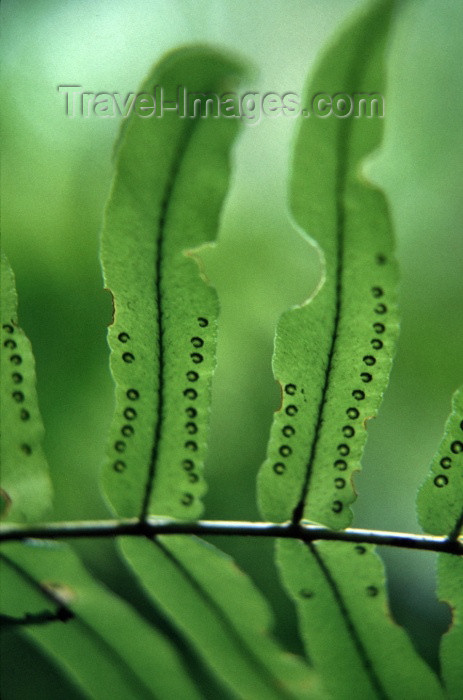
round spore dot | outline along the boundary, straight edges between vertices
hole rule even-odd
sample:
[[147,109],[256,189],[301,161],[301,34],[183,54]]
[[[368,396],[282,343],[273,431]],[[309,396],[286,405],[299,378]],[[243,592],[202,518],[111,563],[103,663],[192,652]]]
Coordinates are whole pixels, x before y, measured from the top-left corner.
[[273,465],[273,471],[278,475],[280,475],[284,473],[286,469],[286,467],[283,463],[279,462]]
[[286,407],[286,411],[285,411],[288,416],[295,416],[298,411],[298,410],[297,406],[293,405],[290,405]]
[[282,428],[282,432],[285,437],[290,437],[294,435],[295,433],[295,428],[289,425],[287,425]]
[[20,412],[20,419],[24,421],[26,421],[30,419],[30,414],[26,409],[22,409]]
[[185,449],[187,449],[191,451],[196,451],[198,450],[198,446],[196,442],[191,440],[187,441],[184,444]]
[[191,407],[187,407],[185,410],[186,415],[190,418],[195,418],[197,415],[197,410],[193,407],[189,406]]
[[378,298],[382,296],[383,296],[384,293],[382,288],[380,287],[374,286],[376,287],[372,287],[371,292],[373,297]]
[[344,443],[337,445],[337,450],[341,456],[346,456],[350,453],[350,449],[348,445]]
[[19,355],[15,354],[10,357],[10,362],[13,364],[18,366],[19,365],[22,363],[22,357]]
[[445,487],[448,484],[449,480],[447,476],[442,474],[435,477],[434,482],[435,486],[439,488]]
[[125,332],[121,332],[118,336],[118,340],[123,343],[126,343],[130,338],[129,334]]
[[134,362],[135,361],[135,357],[132,353],[128,352],[124,352],[126,353],[123,353],[122,358],[124,362],[129,364]]
[[382,315],[387,313],[387,307],[385,304],[381,303],[380,303],[378,304],[377,304],[374,310],[376,314]]
[[194,462],[190,459],[186,459],[182,461],[182,467],[184,470],[188,472],[193,470],[195,465],[194,466]]
[[195,364],[199,364],[203,362],[204,358],[202,354],[198,353],[191,353],[190,356],[192,360]]
[[114,462],[113,467],[114,471],[118,472],[119,473],[123,472],[126,468],[126,463],[120,460],[116,460],[118,461]]
[[126,447],[126,443],[124,441],[120,441],[120,440],[115,442],[114,447],[117,452],[122,453],[125,451]]
[[198,325],[201,327],[207,327],[209,323],[207,319],[203,317],[198,317],[197,322],[198,320]]
[[4,347],[5,347],[9,349],[15,349],[17,346],[16,342],[12,339],[8,339],[3,343]]
[[378,338],[373,338],[370,342],[371,346],[376,350],[379,350],[383,348],[383,342]]
[[452,461],[450,457],[443,457],[440,461],[440,466],[445,469],[447,469],[451,468],[452,464]]
[[188,481],[189,479],[190,483],[194,483],[198,482],[199,478],[197,474],[195,473],[189,473],[188,477]]
[[364,400],[365,398],[365,393],[361,390],[357,389],[352,392],[352,396],[357,400]]
[[366,589],[365,589],[368,596],[373,597],[377,596],[379,592],[378,588],[376,586],[370,585],[371,586],[367,586]]
[[343,471],[347,469],[347,463],[346,461],[342,459],[339,459],[334,462],[333,466],[340,471]]
[[282,445],[279,449],[279,452],[281,456],[285,457],[289,456],[292,452],[292,450],[290,446],[286,445]]
[[136,389],[130,388],[126,393],[127,398],[133,401],[139,399],[139,393]]
[[12,325],[8,324],[3,324],[2,328],[7,332],[9,333],[13,333],[14,331],[14,329]]
[[185,506],[190,506],[193,502],[194,498],[192,494],[190,493],[184,493],[182,498],[181,500],[181,504]]
[[187,398],[191,400],[195,400],[196,399],[198,395],[195,389],[191,388],[188,388],[183,391],[183,395]]
[[366,372],[364,372],[360,374],[360,377],[364,383],[368,383],[372,381],[373,378],[371,374]]
[[24,401],[24,397],[25,398],[23,393],[19,391],[14,391],[12,394],[13,399],[18,403],[22,403]]
[[373,324],[373,329],[374,329],[376,333],[381,334],[385,332],[385,325],[379,322],[377,322]]
[[376,361],[376,359],[374,356],[370,355],[367,355],[363,357],[363,361],[366,365],[371,366],[375,365]]
[[23,379],[23,377],[20,373],[14,372],[12,375],[12,379],[15,384],[17,384],[22,383]]
[[199,378],[199,374],[196,372],[192,370],[187,372],[186,376],[189,381],[194,382],[198,380]]
[[28,456],[29,455],[32,453],[32,450],[29,444],[24,443],[19,447],[21,447],[21,451],[26,455]]
[[366,547],[362,545],[356,545],[354,548],[357,553],[361,555],[366,553]]
[[204,344],[204,342],[202,338],[196,336],[192,338],[191,337],[190,343],[196,348],[201,348]]
[[332,503],[332,512],[336,513],[337,514],[341,512],[343,508],[343,505],[341,501],[340,501],[337,500]]
[[450,450],[451,448],[452,453],[457,454],[463,452],[463,442],[457,440],[457,441],[452,442],[451,446]]
[[137,412],[131,407],[127,407],[124,411],[124,415],[127,420],[133,420],[136,418],[137,414]]
[[347,438],[353,437],[355,434],[355,430],[352,426],[348,425],[344,425],[346,426],[343,426],[342,431],[343,435]]
[[354,407],[351,407],[347,409],[346,413],[350,419],[354,420],[359,417],[359,413],[358,409]]
[[297,389],[296,385],[290,383],[285,386],[285,392],[289,395],[293,395],[295,394]]
[[341,489],[345,488],[346,484],[346,483],[345,479],[341,478],[336,478],[334,481],[334,482],[336,489]]
[[133,435],[134,434],[134,430],[133,426],[127,424],[127,425],[122,426],[121,431],[122,435],[126,437],[129,437]]
[[185,428],[188,434],[195,434],[198,432],[198,428],[196,424],[193,422],[188,422],[187,424],[186,422]]

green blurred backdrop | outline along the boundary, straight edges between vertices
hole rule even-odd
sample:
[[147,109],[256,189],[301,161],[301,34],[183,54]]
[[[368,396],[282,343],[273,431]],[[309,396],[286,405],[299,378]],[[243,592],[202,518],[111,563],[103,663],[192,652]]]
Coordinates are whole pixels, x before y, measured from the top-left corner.
[[[105,327],[111,319],[110,297],[103,290],[98,258],[100,222],[111,179],[111,150],[121,119],[67,118],[58,84],[78,84],[92,92],[134,92],[151,66],[166,50],[190,41],[203,41],[230,49],[251,60],[258,72],[250,88],[263,92],[299,92],[324,42],[361,2],[350,0],[198,0],[98,0],[4,0],[2,7],[3,63],[3,168],[2,191],[3,246],[16,272],[22,325],[31,338],[36,356],[40,404],[47,430],[46,447],[55,484],[55,519],[107,517],[108,511],[96,488],[112,406]],[[355,526],[417,531],[414,498],[440,436],[453,390],[463,381],[463,227],[463,96],[461,85],[463,4],[458,0],[399,1],[389,46],[384,148],[366,165],[369,173],[388,193],[397,237],[397,251],[402,272],[401,299],[402,331],[391,381],[379,418],[372,424],[363,471],[355,480],[360,496],[355,508]],[[307,297],[318,280],[317,257],[293,226],[287,213],[286,194],[291,145],[298,120],[280,117],[245,126],[236,150],[232,186],[224,211],[218,246],[207,256],[207,270],[220,295],[221,309],[218,368],[214,388],[212,434],[208,465],[207,517],[256,519],[255,476],[264,455],[271,417],[279,402],[270,364],[275,323],[281,311]],[[437,635],[449,624],[446,606],[435,603],[433,554],[382,552],[388,569],[394,614],[408,627],[417,646],[431,663],[436,664]],[[275,609],[277,633],[289,649],[298,650],[294,614],[277,585],[270,542],[228,539],[213,541],[234,555],[266,594]],[[29,680],[4,673],[5,697],[50,697],[49,670],[41,655],[23,641],[2,642],[3,664],[17,669],[22,660],[31,668]],[[89,566],[113,587],[147,612],[146,604],[109,543],[79,542],[76,546]]]

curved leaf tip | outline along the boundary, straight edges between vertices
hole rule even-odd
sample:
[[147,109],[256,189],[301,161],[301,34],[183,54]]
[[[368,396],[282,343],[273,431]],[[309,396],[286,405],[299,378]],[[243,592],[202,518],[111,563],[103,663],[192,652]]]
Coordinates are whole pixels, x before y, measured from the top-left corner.
[[[266,460],[259,475],[260,510],[267,519],[319,522],[336,529],[348,526],[352,516],[349,506],[356,497],[352,477],[361,467],[361,457],[366,439],[366,421],[377,413],[388,379],[398,327],[396,308],[397,267],[387,205],[381,190],[365,182],[359,173],[361,163],[382,141],[382,121],[378,118],[318,119],[313,114],[311,119],[302,121],[295,149],[291,187],[291,209],[298,226],[315,238],[323,252],[326,268],[326,278],[308,304],[283,313],[277,328],[273,365],[275,376],[283,388],[283,402],[273,421]],[[391,3],[373,5],[345,31],[321,61],[306,91],[307,99],[321,92],[333,95],[341,91],[350,95],[382,91],[384,83],[383,57]]]
[[[239,126],[236,119],[201,117],[198,110],[194,119],[167,109],[161,118],[140,119],[132,114],[120,139],[116,175],[106,213],[101,254],[106,286],[113,292],[116,316],[109,332],[112,371],[116,386],[116,412],[111,430],[108,464],[105,471],[104,488],[116,512],[127,516],[153,514],[195,519],[200,515],[205,487],[202,475],[209,420],[211,381],[215,365],[218,306],[215,291],[201,279],[201,268],[197,260],[198,250],[215,238],[228,185],[230,151]],[[231,89],[243,73],[242,65],[211,48],[196,46],[175,51],[159,62],[141,88],[152,95],[155,85],[163,89],[163,100],[179,100],[179,88],[199,96],[203,104],[211,94],[218,95]]]

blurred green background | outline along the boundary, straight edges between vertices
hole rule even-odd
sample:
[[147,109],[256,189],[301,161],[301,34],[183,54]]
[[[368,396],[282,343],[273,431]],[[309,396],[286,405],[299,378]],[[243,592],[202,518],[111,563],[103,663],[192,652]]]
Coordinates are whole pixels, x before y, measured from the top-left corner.
[[[46,446],[55,485],[55,519],[107,517],[108,511],[97,488],[113,401],[105,332],[111,316],[109,295],[103,291],[98,255],[100,225],[111,178],[111,152],[121,119],[67,118],[59,84],[78,84],[91,92],[134,92],[151,66],[165,51],[189,41],[204,41],[234,51],[251,60],[258,72],[251,87],[259,92],[299,92],[324,42],[361,2],[350,0],[234,0],[165,1],[129,0],[5,0],[2,4],[3,84],[3,154],[2,209],[3,246],[17,275],[21,322],[32,341],[37,363],[39,399],[47,431]],[[371,426],[363,473],[355,479],[359,493],[354,526],[417,531],[414,498],[440,437],[453,390],[463,381],[462,293],[463,289],[463,96],[461,85],[463,4],[458,0],[399,1],[389,44],[384,148],[366,165],[369,173],[388,193],[397,239],[397,252],[402,272],[401,299],[402,330],[392,377],[379,417]],[[234,154],[233,183],[223,214],[218,246],[207,258],[207,270],[220,295],[221,309],[218,367],[214,387],[211,444],[207,468],[209,487],[205,517],[258,519],[255,501],[255,476],[264,456],[272,412],[278,407],[278,393],[270,368],[275,321],[283,310],[307,297],[319,278],[315,253],[294,228],[287,213],[286,195],[291,148],[298,119],[280,117],[245,126]],[[435,601],[433,554],[382,551],[387,567],[394,614],[408,628],[419,650],[436,665],[438,635],[449,623],[447,607]],[[234,555],[269,598],[276,614],[276,632],[289,649],[299,650],[292,609],[277,585],[270,542],[221,538],[213,541]],[[24,641],[2,641],[2,662],[13,669],[27,662],[30,678],[4,673],[5,697],[50,697],[49,669],[41,655]],[[94,572],[148,613],[146,604],[109,542],[80,542],[75,545]]]

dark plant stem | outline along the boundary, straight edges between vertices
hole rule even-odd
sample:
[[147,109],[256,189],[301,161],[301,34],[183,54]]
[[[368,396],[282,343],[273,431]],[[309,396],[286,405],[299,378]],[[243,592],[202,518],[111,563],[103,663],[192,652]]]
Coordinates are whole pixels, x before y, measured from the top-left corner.
[[371,544],[463,555],[463,538],[452,538],[448,536],[426,535],[351,528],[335,531],[315,524],[305,524],[234,521],[207,521],[186,522],[170,519],[149,517],[145,520],[131,519],[88,521],[54,522],[33,525],[7,524],[0,526],[0,542],[30,539],[59,539],[93,537],[176,535],[217,535],[257,537],[291,538],[311,542],[319,540],[328,540]]

